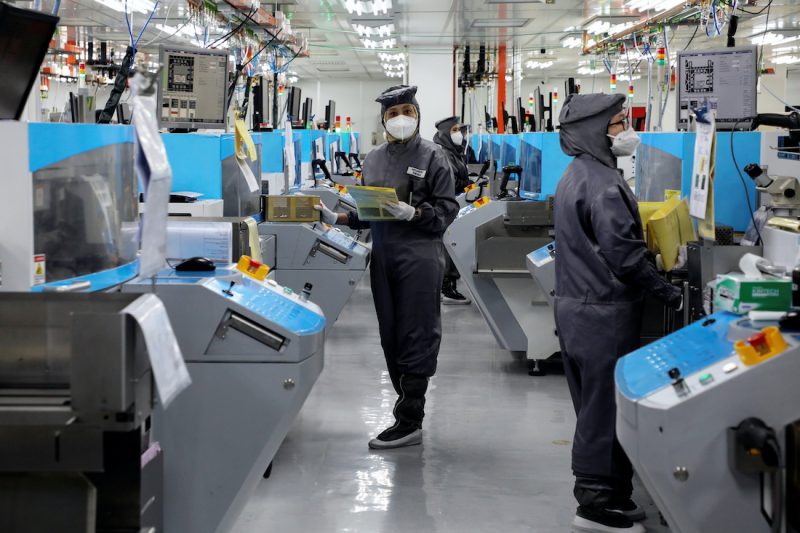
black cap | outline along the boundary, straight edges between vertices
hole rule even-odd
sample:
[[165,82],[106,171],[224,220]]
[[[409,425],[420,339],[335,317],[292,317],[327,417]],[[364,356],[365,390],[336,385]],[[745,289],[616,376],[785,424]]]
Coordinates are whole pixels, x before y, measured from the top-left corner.
[[419,105],[415,97],[417,90],[417,86],[397,85],[389,88],[382,92],[375,101],[381,104],[381,111],[382,115],[390,108],[396,105],[403,104],[413,104],[419,111]]
[[459,125],[459,116],[452,116],[440,120],[435,123],[436,129],[444,133],[449,132],[453,126]]

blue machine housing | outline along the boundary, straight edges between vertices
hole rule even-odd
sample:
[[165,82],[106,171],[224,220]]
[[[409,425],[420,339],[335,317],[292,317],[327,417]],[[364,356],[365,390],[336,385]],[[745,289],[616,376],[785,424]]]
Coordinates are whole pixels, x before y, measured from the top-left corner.
[[520,196],[527,199],[544,199],[555,194],[558,182],[573,158],[563,153],[560,146],[560,138],[558,133],[550,132],[531,132],[521,134],[520,157],[519,163],[523,168],[522,182],[519,189]]
[[[118,125],[43,123],[29,123],[28,127],[29,143],[29,169],[31,173],[42,172],[63,168],[68,169],[74,164],[84,167],[91,158],[93,152],[98,154],[96,171],[114,176],[116,173],[108,165],[123,169],[128,165],[133,168],[133,148],[135,136],[134,128],[130,126]],[[116,267],[99,270],[88,274],[35,286],[31,288],[31,292],[41,292],[50,287],[70,285],[77,282],[86,281],[90,283],[89,292],[102,291],[133,279],[138,274],[139,260],[132,256],[129,261],[124,261]],[[131,155],[130,161],[109,159],[99,154],[103,151],[113,150],[117,147],[122,147],[122,154]],[[136,193],[134,185],[130,193]]]
[[260,136],[262,149],[261,166],[262,173],[282,173],[284,168],[284,159],[285,133],[281,131],[273,131],[271,132],[262,132],[257,134],[253,134],[254,139],[256,135]]
[[[173,178],[172,191],[190,191],[203,194],[202,199],[223,199],[222,162],[226,159],[234,155],[234,148],[235,137],[233,133],[210,134],[190,133],[162,133],[162,138],[172,170]],[[261,147],[262,137],[258,135],[252,135],[253,140],[257,147]]]
[[[760,132],[718,132],[716,138],[716,149],[714,195],[715,217],[717,223],[729,225],[737,231],[745,231],[752,219],[747,209],[748,198],[751,206],[757,207],[757,197],[754,183],[743,173],[744,166],[750,163],[760,162],[761,136]],[[645,193],[639,195],[641,201],[663,201],[663,197],[657,197],[663,189],[675,188],[678,184],[683,197],[689,197],[691,190],[691,178],[694,160],[695,133],[641,133],[642,143],[637,153],[637,191]],[[732,134],[736,159],[743,176],[748,197],[746,197],[739,174],[736,169],[731,154],[731,138]],[[643,177],[661,182],[661,186],[654,187],[652,193],[648,191],[647,180],[643,181]],[[680,171],[680,182],[673,176],[676,171]]]

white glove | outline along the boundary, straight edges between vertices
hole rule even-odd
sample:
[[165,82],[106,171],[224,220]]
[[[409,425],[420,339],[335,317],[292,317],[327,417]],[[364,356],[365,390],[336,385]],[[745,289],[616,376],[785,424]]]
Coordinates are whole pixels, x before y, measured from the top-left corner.
[[383,208],[391,214],[396,219],[404,221],[411,221],[414,217],[416,213],[416,209],[412,206],[404,202],[393,203],[393,202],[384,204]]
[[684,245],[679,247],[679,254],[676,262],[675,269],[680,269],[686,266],[687,261],[688,257],[687,247],[688,246]]
[[338,220],[338,215],[326,207],[324,203],[321,200],[320,203],[313,208],[320,211],[321,217],[321,221],[327,224],[331,225],[335,225]]

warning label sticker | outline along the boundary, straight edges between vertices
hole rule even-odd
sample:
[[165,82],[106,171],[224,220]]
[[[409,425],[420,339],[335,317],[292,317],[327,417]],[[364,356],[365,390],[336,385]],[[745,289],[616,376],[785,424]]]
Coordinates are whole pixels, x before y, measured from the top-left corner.
[[44,284],[46,281],[46,258],[45,254],[37,254],[33,256],[34,268],[33,285],[35,286]]

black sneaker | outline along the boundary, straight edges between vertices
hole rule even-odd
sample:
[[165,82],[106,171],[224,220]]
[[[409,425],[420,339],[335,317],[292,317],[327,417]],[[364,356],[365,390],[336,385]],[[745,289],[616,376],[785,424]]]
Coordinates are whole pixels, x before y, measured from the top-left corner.
[[612,511],[592,508],[583,506],[579,506],[572,524],[572,529],[573,533],[645,533],[645,529],[642,525],[632,521],[621,513]]
[[640,522],[646,520],[646,512],[631,499],[627,499],[626,501],[616,502],[609,506],[607,510],[613,512],[619,513],[625,516],[630,520],[634,522]]
[[422,430],[416,427],[403,427],[396,423],[395,425],[385,430],[375,438],[369,441],[368,448],[377,450],[390,449],[418,445],[422,444]]
[[442,303],[445,305],[467,305],[471,303],[471,300],[467,298],[456,290],[457,289],[448,287],[443,289],[441,295]]

